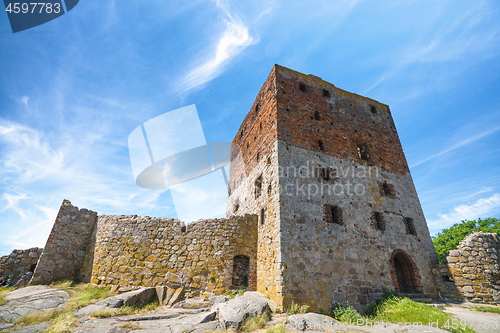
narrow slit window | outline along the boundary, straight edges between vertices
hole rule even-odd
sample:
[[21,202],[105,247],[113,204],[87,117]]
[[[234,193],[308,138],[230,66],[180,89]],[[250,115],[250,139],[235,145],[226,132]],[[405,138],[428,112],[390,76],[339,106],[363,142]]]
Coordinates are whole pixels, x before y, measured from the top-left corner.
[[323,151],[324,149],[324,145],[322,141],[320,139],[318,142],[318,150]]
[[256,104],[255,111],[257,114],[259,111],[259,104]]
[[356,142],[357,149],[359,158],[362,160],[369,162],[370,160],[370,156],[368,153],[368,151],[367,146],[365,142],[357,141],[359,142]]
[[233,210],[233,212],[237,212],[239,209],[239,204],[235,204]]
[[262,189],[262,176],[259,176],[255,181],[255,198],[257,198],[261,195]]
[[382,213],[378,212],[374,212],[373,215],[375,222],[376,229],[382,231],[382,232],[385,231],[385,221],[383,217]]
[[331,223],[341,225],[343,225],[342,210],[341,208],[335,205],[331,205],[325,204],[324,209],[325,219],[327,223]]
[[306,92],[306,85],[302,83],[299,84],[299,89],[304,92]]
[[314,115],[314,119],[316,120],[320,120],[320,115],[319,111],[315,111]]
[[323,96],[326,97],[330,97],[330,92],[328,90],[324,89],[323,90]]
[[265,209],[263,208],[262,207],[261,212],[260,216],[261,214],[261,218],[260,221],[261,219],[261,224],[262,226],[265,222]]
[[240,135],[240,139],[243,138],[244,134],[244,130],[241,130]]
[[269,184],[267,190],[267,194],[270,195],[271,195],[272,191],[272,186],[273,185]]
[[260,152],[258,152],[256,157],[257,161],[257,163],[260,159]]
[[406,234],[415,235],[415,236],[417,235],[414,224],[414,220],[411,218],[405,217],[404,220],[406,232]]

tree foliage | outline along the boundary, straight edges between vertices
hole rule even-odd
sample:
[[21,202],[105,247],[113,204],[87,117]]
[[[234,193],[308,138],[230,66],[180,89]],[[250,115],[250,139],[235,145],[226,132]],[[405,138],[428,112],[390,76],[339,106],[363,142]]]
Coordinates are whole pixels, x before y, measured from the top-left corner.
[[500,235],[500,219],[494,218],[489,218],[482,220],[480,219],[471,221],[465,220],[455,224],[449,228],[443,230],[435,236],[432,237],[433,239],[434,246],[438,255],[439,261],[442,262],[449,251],[455,249],[464,238],[468,235],[480,231],[490,233],[496,233]]

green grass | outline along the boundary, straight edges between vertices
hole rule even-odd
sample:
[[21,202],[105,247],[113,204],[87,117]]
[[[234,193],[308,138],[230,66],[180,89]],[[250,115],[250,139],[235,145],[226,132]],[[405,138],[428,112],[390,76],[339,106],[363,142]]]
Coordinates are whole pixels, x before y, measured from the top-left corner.
[[500,307],[485,307],[479,306],[474,308],[475,311],[485,312],[494,313],[499,313],[500,315]]
[[439,328],[455,333],[473,333],[474,331],[465,325],[456,324],[452,323],[453,316],[442,311],[435,307],[412,301],[408,298],[392,293],[386,293],[383,298],[370,306],[367,311],[367,315],[361,318],[365,321],[372,324],[378,321],[397,323],[407,323],[416,324],[421,323],[424,327],[431,323],[437,323]]
[[285,327],[284,324],[277,324],[266,330],[265,333],[286,333]]
[[3,287],[1,288],[0,289],[0,306],[6,304],[7,302],[7,300],[5,300],[5,297],[8,293],[14,289],[14,287]]

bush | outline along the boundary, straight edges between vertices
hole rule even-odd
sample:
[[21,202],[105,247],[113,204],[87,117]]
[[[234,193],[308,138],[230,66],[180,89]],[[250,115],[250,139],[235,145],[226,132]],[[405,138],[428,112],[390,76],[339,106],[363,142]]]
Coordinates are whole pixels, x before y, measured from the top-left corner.
[[362,318],[362,317],[357,310],[352,307],[347,301],[345,306],[340,305],[342,304],[336,303],[332,304],[331,310],[332,316],[335,319],[341,322],[346,322],[355,323],[357,320]]

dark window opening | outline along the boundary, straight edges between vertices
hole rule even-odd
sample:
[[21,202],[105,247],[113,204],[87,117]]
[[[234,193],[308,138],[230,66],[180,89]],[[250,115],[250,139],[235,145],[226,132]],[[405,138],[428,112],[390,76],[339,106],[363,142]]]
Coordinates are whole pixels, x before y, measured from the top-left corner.
[[386,226],[385,225],[385,221],[383,217],[382,213],[378,212],[374,212],[373,215],[373,217],[375,221],[375,225],[376,229],[382,231],[382,232],[385,231]]
[[267,165],[269,166],[271,163],[271,159],[269,156],[267,159]]
[[299,84],[299,89],[304,92],[306,92],[306,85],[302,83]]
[[37,264],[35,263],[36,264],[32,264],[29,269],[30,272],[34,273],[34,272],[36,268]]
[[325,206],[324,204],[324,209],[325,219],[327,223],[331,223],[341,225],[343,225],[342,210],[341,208],[335,205],[330,205],[326,204]]
[[405,216],[404,221],[406,232],[406,234],[415,235],[415,236],[417,235],[414,224],[414,220],[411,218],[406,217]]
[[315,111],[314,118],[316,120],[320,120],[320,115],[318,111]]
[[256,104],[255,111],[257,114],[259,111],[259,104]]
[[382,185],[382,192],[384,196],[390,197],[394,198],[395,196],[394,187],[386,182],[385,181]]
[[261,122],[259,126],[260,130],[262,130],[262,124]]
[[375,106],[371,105],[370,108],[371,112],[374,114],[378,113],[377,112],[377,110]]
[[318,142],[318,149],[320,150],[324,150],[323,142],[320,140]]
[[256,156],[257,163],[260,159],[260,152],[258,152]]
[[241,255],[234,256],[233,263],[232,286],[239,288],[243,287],[244,288],[248,287],[248,283],[249,269],[250,261],[249,257]]
[[260,217],[261,223],[259,224],[263,225],[265,222],[265,210],[263,207],[261,210],[260,216],[261,215]]
[[323,90],[323,96],[326,97],[330,97],[330,92],[328,90],[324,89]]
[[181,226],[181,232],[186,232],[187,229],[185,225],[183,226]]
[[267,190],[268,195],[271,195],[272,191],[272,186],[273,185],[269,184]]
[[323,180],[327,181],[331,179],[330,176],[330,172],[329,168],[326,168],[324,167],[320,169],[320,173]]
[[241,130],[240,134],[240,138],[243,138],[244,132],[244,130]]
[[247,151],[249,148],[249,143],[247,143],[247,147],[246,145]]
[[367,150],[366,143],[359,141],[356,143],[359,158],[363,160],[368,162],[370,161],[370,157]]
[[255,198],[257,198],[261,195],[262,187],[262,176],[259,176],[255,181]]
[[237,212],[239,209],[239,204],[235,204],[233,210],[233,212]]
[[451,278],[447,275],[442,275],[441,278],[442,281],[440,282],[453,282],[449,279]]

